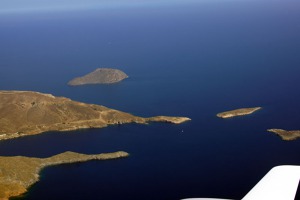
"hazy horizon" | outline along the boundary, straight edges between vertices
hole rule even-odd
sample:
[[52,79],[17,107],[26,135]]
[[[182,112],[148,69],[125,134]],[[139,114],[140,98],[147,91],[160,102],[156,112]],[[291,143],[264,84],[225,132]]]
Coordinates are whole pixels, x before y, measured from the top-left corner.
[[[53,11],[59,11],[80,10],[99,9],[108,8],[112,8],[135,7],[147,7],[168,5],[177,4],[182,4],[200,2],[195,0],[184,0],[186,1],[178,0],[145,0],[141,1],[135,0],[99,0],[101,1],[93,0],[83,1],[77,0],[73,0],[51,1],[47,0],[45,1],[31,0],[27,0],[23,1],[17,0],[12,1],[6,0],[0,1],[0,14],[7,13],[23,13]],[[208,0],[201,0],[202,3]]]

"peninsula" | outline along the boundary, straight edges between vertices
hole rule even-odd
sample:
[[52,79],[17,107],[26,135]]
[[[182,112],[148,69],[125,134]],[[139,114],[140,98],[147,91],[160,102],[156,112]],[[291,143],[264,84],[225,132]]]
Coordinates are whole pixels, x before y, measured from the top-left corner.
[[266,131],[272,132],[278,135],[282,138],[282,140],[290,141],[293,140],[297,140],[295,139],[300,138],[300,130],[295,130],[289,131],[281,129],[269,129]]
[[128,77],[125,73],[117,69],[105,68],[99,68],[94,71],[84,76],[75,78],[68,82],[68,85],[72,86],[76,86],[90,84],[110,84],[119,82]]
[[130,123],[135,123],[146,124],[149,122],[167,122],[177,124],[191,120],[186,117],[177,117],[159,116],[146,118],[135,116],[131,114],[109,108],[99,105],[82,103],[63,97],[56,97],[50,94],[28,91],[0,91],[0,140],[10,139],[24,136],[37,134],[50,131],[67,131],[90,128],[102,128],[110,125]]
[[245,108],[237,109],[233,110],[220,113],[217,114],[217,117],[224,118],[229,118],[239,116],[248,115],[254,113],[256,111],[261,109],[261,107],[254,107],[252,108]]
[[49,166],[70,163],[83,162],[91,160],[102,160],[122,158],[130,155],[125,152],[120,151],[120,152],[109,153],[90,155],[82,154],[71,152],[67,152],[60,154],[47,158],[35,158],[19,156],[9,157],[0,156],[0,200],[7,200],[11,197],[20,195],[27,192],[28,188],[39,180],[39,172],[44,168]]

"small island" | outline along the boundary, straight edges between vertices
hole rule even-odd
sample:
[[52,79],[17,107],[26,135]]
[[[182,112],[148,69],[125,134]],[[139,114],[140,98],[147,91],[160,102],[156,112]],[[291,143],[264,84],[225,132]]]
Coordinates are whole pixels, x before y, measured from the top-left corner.
[[90,155],[82,154],[71,152],[67,152],[60,154],[47,158],[33,158],[29,157],[19,156],[8,157],[0,156],[0,200],[7,200],[11,197],[18,196],[27,192],[28,188],[38,181],[39,181],[39,172],[44,168],[50,166],[70,163],[85,162],[91,160],[104,160],[122,158],[129,156],[129,154],[125,152],[119,151],[120,152],[98,154],[94,155]]
[[248,115],[254,113],[254,112],[259,110],[263,107],[254,107],[252,108],[245,108],[237,109],[233,110],[220,113],[217,114],[217,117],[224,118],[230,118],[238,116]]
[[297,140],[295,139],[300,138],[300,130],[295,130],[289,131],[281,129],[268,129],[267,131],[271,132],[276,134],[282,138],[282,140],[290,141],[293,140]]
[[67,131],[91,128],[102,128],[111,125],[130,123],[135,123],[146,124],[150,122],[165,122],[178,124],[191,120],[186,117],[178,117],[160,116],[145,118],[132,115],[132,114],[112,109],[99,105],[82,103],[63,97],[56,97],[50,94],[45,94],[37,92],[25,91],[0,91],[0,140],[10,139],[52,131]]
[[72,86],[76,86],[90,84],[110,84],[119,82],[129,77],[122,71],[117,69],[105,68],[99,68],[94,71],[84,76],[75,78],[68,82],[68,85]]

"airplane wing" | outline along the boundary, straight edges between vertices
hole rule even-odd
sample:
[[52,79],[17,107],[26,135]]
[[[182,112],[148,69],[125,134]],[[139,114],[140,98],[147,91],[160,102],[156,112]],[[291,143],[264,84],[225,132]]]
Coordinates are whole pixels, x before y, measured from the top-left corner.
[[242,200],[269,200],[267,199],[274,200],[294,200],[297,190],[299,184],[300,176],[300,166],[295,166],[288,165],[284,166],[278,166],[271,169],[254,187]]
[[[284,165],[282,166],[277,166],[273,168],[253,187],[246,195],[242,200],[295,200],[300,178],[300,166]],[[187,199],[182,200],[224,200],[226,199],[206,198],[191,198]]]

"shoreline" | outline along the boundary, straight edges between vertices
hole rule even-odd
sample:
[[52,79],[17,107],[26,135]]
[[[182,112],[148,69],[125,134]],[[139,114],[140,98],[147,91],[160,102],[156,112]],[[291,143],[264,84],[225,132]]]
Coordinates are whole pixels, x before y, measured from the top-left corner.
[[127,152],[121,151],[111,153],[91,154],[82,154],[68,151],[63,153],[59,154],[46,158],[40,158],[20,156],[12,156],[8,157],[4,156],[0,156],[0,164],[2,167],[0,173],[0,200],[7,200],[11,197],[17,197],[29,191],[31,186],[38,182],[42,170],[48,167],[59,165],[76,163],[85,162],[93,160],[108,160],[124,158],[128,157],[129,155]]
[[130,123],[145,124],[152,122],[162,122],[167,123],[180,124],[191,120],[190,118],[186,117],[157,116],[153,117],[141,117],[99,105],[94,104],[90,104],[74,101],[68,98],[62,97],[56,97],[50,94],[45,94],[37,92],[23,91],[0,91],[0,113],[3,113],[0,116],[0,141],[3,140],[13,139],[30,135],[43,134],[41,133],[56,131],[61,132],[74,131],[82,129],[97,128],[103,128],[112,125],[126,124]]

